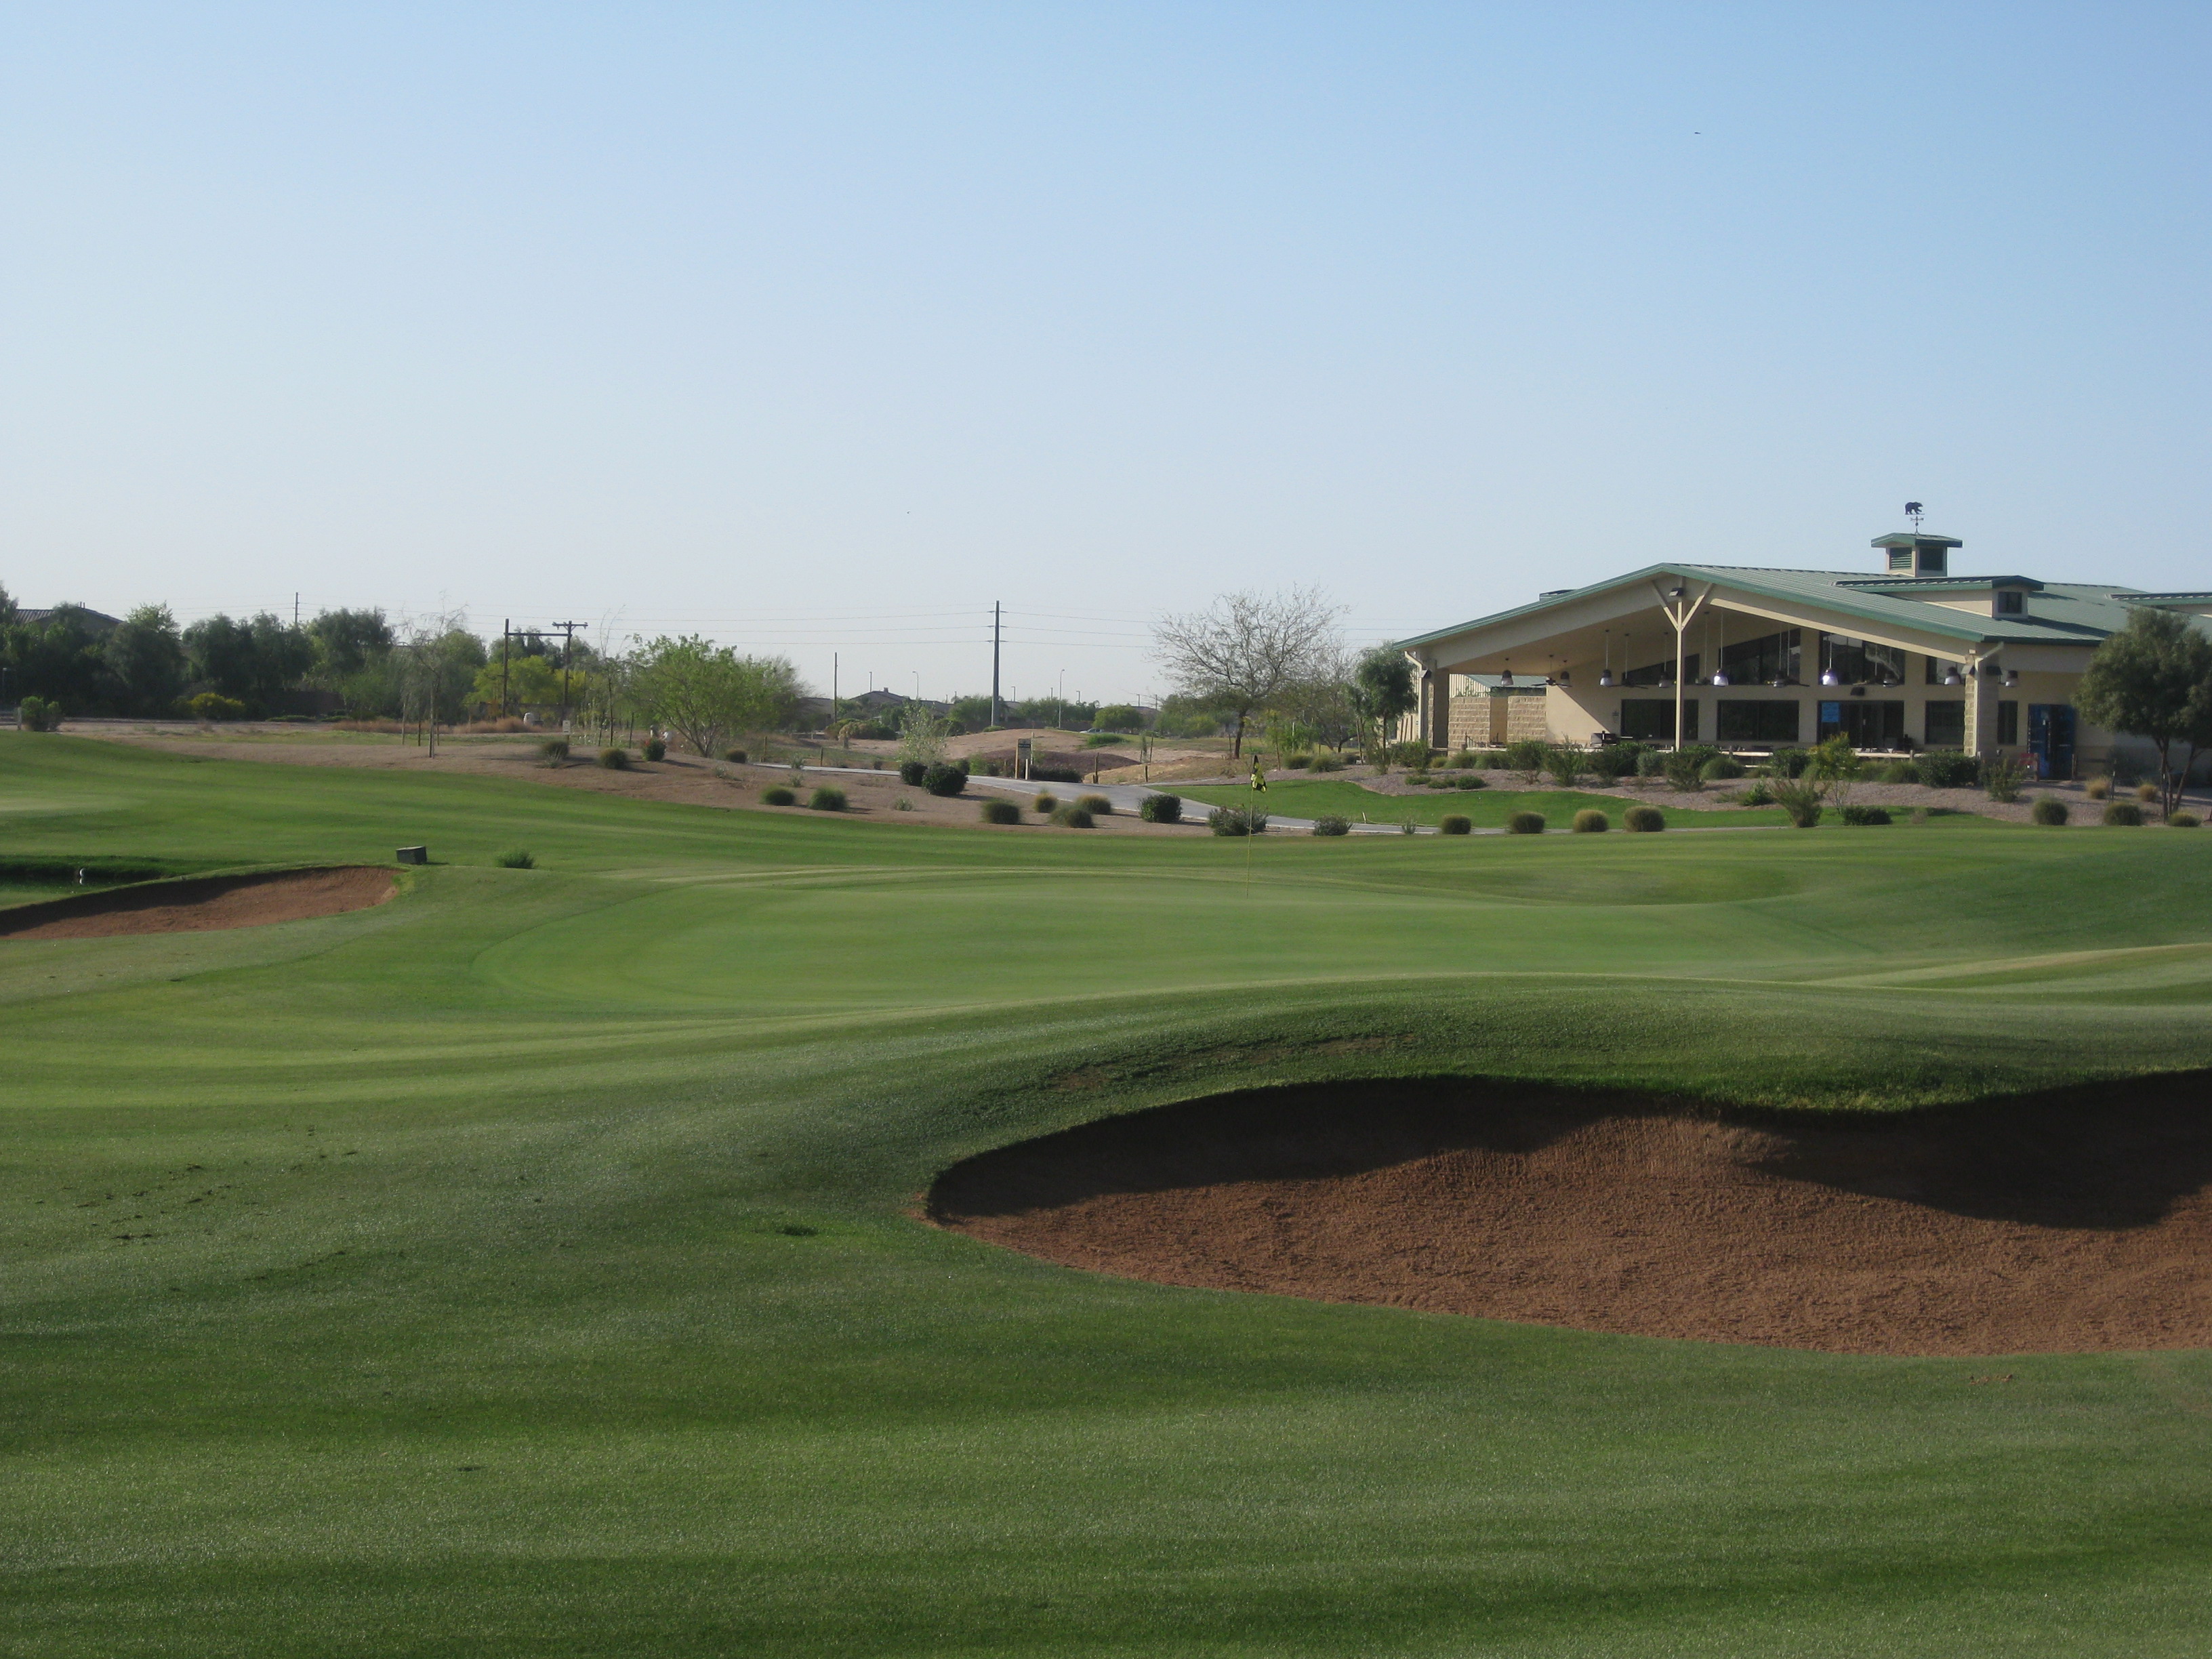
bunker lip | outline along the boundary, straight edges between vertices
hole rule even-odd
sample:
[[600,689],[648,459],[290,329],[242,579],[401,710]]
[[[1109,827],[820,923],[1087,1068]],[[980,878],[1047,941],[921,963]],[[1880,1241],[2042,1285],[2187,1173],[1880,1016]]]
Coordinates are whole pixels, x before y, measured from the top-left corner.
[[338,866],[166,881],[89,893],[0,910],[0,940],[33,940],[79,939],[239,928],[331,915],[375,906],[393,896],[396,881],[393,871],[371,866]]
[[2193,1073],[2089,1085],[1954,1108],[1884,1115],[1704,1110],[1644,1095],[1567,1091],[1501,1081],[1433,1079],[1319,1086],[1224,1096],[1103,1121],[975,1157],[945,1171],[932,1187],[927,1212],[938,1224],[1071,1267],[1164,1283],[1388,1305],[1620,1334],[1869,1354],[1937,1356],[2212,1346],[2212,1075]]

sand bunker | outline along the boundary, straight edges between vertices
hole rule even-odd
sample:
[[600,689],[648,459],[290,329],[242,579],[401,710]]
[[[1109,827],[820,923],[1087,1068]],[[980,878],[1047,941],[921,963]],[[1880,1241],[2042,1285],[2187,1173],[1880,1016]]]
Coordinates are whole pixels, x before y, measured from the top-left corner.
[[947,1170],[930,1193],[930,1215],[943,1225],[1066,1265],[1168,1283],[1386,1304],[1611,1332],[1865,1353],[1961,1355],[2212,1346],[2212,1079],[2197,1073],[1887,1118],[1687,1114],[1638,1098],[1452,1081],[1310,1089],[1224,1097],[1118,1118],[985,1154]]
[[392,896],[396,878],[390,870],[358,866],[173,881],[86,894],[0,911],[0,938],[13,939],[57,939],[238,928],[334,915],[374,906]]

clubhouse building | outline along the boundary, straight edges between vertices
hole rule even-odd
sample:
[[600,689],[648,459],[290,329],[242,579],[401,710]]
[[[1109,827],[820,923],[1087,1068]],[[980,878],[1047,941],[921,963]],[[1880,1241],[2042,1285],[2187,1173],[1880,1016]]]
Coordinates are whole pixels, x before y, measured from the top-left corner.
[[1954,574],[1956,539],[1909,532],[1875,538],[1870,568],[1841,572],[1662,563],[1581,588],[1544,592],[1534,603],[1400,642],[1416,665],[1420,702],[1404,733],[1438,747],[1484,749],[1527,737],[1584,744],[1629,738],[1666,744],[1702,742],[1753,753],[1843,733],[1859,749],[1878,752],[1943,747],[2021,756],[2043,777],[2064,778],[2107,766],[2115,749],[2150,748],[2086,725],[2073,708],[2075,690],[2096,646],[2142,606],[2185,612],[2212,632],[2212,592],[2151,593],[2101,584],[2051,583],[2018,574]]

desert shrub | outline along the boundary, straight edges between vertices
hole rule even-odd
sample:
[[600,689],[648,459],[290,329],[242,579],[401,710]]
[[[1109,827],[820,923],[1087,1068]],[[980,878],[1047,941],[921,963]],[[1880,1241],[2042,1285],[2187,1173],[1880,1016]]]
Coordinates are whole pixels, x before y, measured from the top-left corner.
[[1082,771],[1076,768],[1033,764],[1029,775],[1032,781],[1070,783],[1079,783],[1084,781]]
[[1592,774],[1607,782],[1635,775],[1638,757],[1645,751],[1640,744],[1631,741],[1620,743],[1593,750],[1588,757],[1588,763]]
[[1929,820],[1929,813],[1926,808],[1914,808],[1908,817],[1908,823],[1914,827],[1924,827]]
[[641,746],[644,757],[649,763],[659,763],[665,759],[667,746],[665,741],[658,736],[652,736]]
[[1454,780],[1451,787],[1456,789],[1468,791],[1486,789],[1488,786],[1486,779],[1478,775],[1469,774]]
[[1158,793],[1146,796],[1139,803],[1139,816],[1145,822],[1158,823],[1173,823],[1181,821],[1182,802],[1180,797],[1169,793]]
[[1098,731],[1085,733],[1084,745],[1087,749],[1095,749],[1110,747],[1124,739],[1113,732]]
[[2090,800],[2104,800],[2109,797],[2113,784],[2109,777],[2096,777],[2089,780],[2084,784],[2084,793]]
[[1420,740],[1409,740],[1390,745],[1386,752],[1389,762],[1396,766],[1408,768],[1425,768],[1431,760],[1431,750],[1428,744]]
[[1527,811],[1519,811],[1510,815],[1506,821],[1505,830],[1509,835],[1540,835],[1546,831],[1546,821],[1542,814]]
[[794,805],[797,799],[794,790],[784,786],[774,786],[763,791],[761,798],[763,803],[771,805],[786,806]]
[[[35,732],[52,732],[59,730],[62,714],[59,703],[35,696],[27,696],[21,699],[18,707],[18,726],[21,730]],[[201,714],[201,719],[209,720],[220,717]]]
[[1700,769],[1700,775],[1708,781],[1730,781],[1745,777],[1747,769],[1734,755],[1721,753],[1713,756],[1705,761]]
[[921,780],[921,786],[932,795],[948,798],[957,796],[964,791],[969,775],[964,769],[940,763],[928,767]]
[[1449,836],[1462,836],[1470,834],[1473,827],[1471,819],[1462,815],[1452,814],[1442,817],[1439,825],[1440,833]]
[[1401,835],[1410,836],[1419,834],[1419,825],[1413,821],[1409,819],[1401,823],[1398,826]]
[[1862,827],[1888,825],[1893,822],[1890,812],[1881,805],[1846,805],[1838,809],[1840,818],[1845,825]]
[[983,823],[994,824],[1014,824],[1021,822],[1021,813],[1018,805],[1012,801],[996,798],[983,800],[980,805],[980,817]]
[[1425,787],[1431,783],[1431,774],[1426,769],[1419,769],[1407,772],[1406,780],[1408,783]]
[[628,769],[631,762],[629,752],[625,748],[617,746],[601,749],[598,757],[598,764],[605,769]]
[[1521,772],[1533,780],[1541,775],[1551,744],[1542,739],[1518,739],[1508,744],[1504,752],[1504,769]]
[[1484,757],[1479,753],[1471,750],[1462,750],[1451,754],[1445,763],[1452,769],[1469,769],[1480,767]]
[[1917,781],[1930,787],[1970,787],[1977,783],[1981,765],[1977,757],[1955,750],[1929,750],[1918,756],[1913,764]]
[[1737,793],[1736,799],[1740,804],[1747,807],[1759,807],[1772,805],[1775,798],[1768,781],[1759,780]]
[[1610,829],[1610,819],[1604,811],[1595,808],[1578,811],[1575,815],[1571,825],[1573,832],[1584,834],[1608,832]]
[[1668,756],[1662,751],[1646,750],[1638,755],[1634,775],[1640,778],[1655,778],[1663,775]]
[[527,870],[535,868],[536,861],[532,854],[522,848],[511,848],[497,854],[492,860],[495,867]]
[[726,761],[734,763],[744,763],[748,759],[748,751],[742,748],[731,748],[725,750],[723,757]]
[[816,787],[810,795],[806,805],[812,810],[841,812],[848,809],[848,799],[844,790],[836,787],[825,785]]
[[1630,806],[1624,815],[1624,828],[1628,831],[1638,833],[1651,833],[1662,831],[1666,827],[1663,814],[1656,808],[1644,804]]
[[2160,787],[2155,783],[2145,782],[2137,786],[2135,793],[2138,801],[2146,804],[2158,803],[2161,798]]
[[1984,762],[1980,768],[1980,781],[1989,798],[2001,804],[2012,804],[2019,799],[2023,788],[2032,775],[2029,768],[2015,757],[1999,756]]
[[1052,814],[1051,822],[1058,826],[1073,829],[1090,829],[1094,827],[1095,820],[1091,812],[1079,805],[1071,803],[1061,806]]
[[570,753],[569,744],[565,738],[555,738],[542,741],[537,747],[537,753],[543,763],[550,766],[557,766],[566,762]]
[[1352,830],[1350,822],[1344,817],[1330,815],[1324,815],[1315,818],[1310,832],[1312,836],[1330,837],[1348,836]]
[[1809,829],[1818,826],[1825,804],[1825,788],[1820,783],[1802,778],[1776,779],[1770,781],[1769,790],[1776,804],[1781,806],[1795,828]]
[[1040,814],[1048,816],[1056,810],[1060,804],[1057,799],[1048,791],[1041,791],[1032,798],[1031,805],[1034,811]]
[[2141,827],[2145,821],[2142,805],[2136,802],[2112,801],[2106,804],[2102,815],[2102,821],[2106,825],[2119,827]]
[[1707,758],[1692,749],[1668,753],[1662,760],[1662,772],[1669,787],[1680,791],[1693,793],[1702,790],[1705,781],[1704,769]]
[[2186,811],[2176,811],[2167,817],[2166,822],[2169,827],[2183,829],[2201,827],[2202,820],[2197,814]]
[[897,769],[902,782],[911,787],[921,787],[930,768],[930,763],[908,758],[900,760]]
[[1242,836],[1265,833],[1268,820],[1268,814],[1237,808],[1218,808],[1210,819],[1211,831],[1217,836]]
[[1331,773],[1342,769],[1344,763],[1340,758],[1333,755],[1316,754],[1312,757],[1311,769],[1316,773]]
[[2066,802],[2054,797],[2046,796],[2039,799],[2032,805],[2030,816],[2033,823],[2041,825],[2052,826],[2063,825],[2069,821],[2069,811]]
[[1898,759],[1883,763],[1874,774],[1874,781],[1887,785],[1909,785],[1918,781],[1917,771],[1914,761]]
[[[191,717],[202,721],[213,722],[241,719],[246,714],[246,706],[242,701],[212,691],[204,691],[185,701],[184,709]],[[23,702],[27,729],[53,730],[53,726],[29,726],[27,717],[32,705],[40,700],[27,697]],[[58,705],[49,702],[44,705],[58,720],[59,714]]]
[[1802,775],[1810,758],[1809,750],[1796,745],[1786,745],[1772,750],[1762,770],[1770,777],[1796,778]]
[[1561,789],[1573,789],[1588,770],[1588,753],[1579,746],[1567,744],[1554,744],[1547,748],[1544,770]]
[[1312,766],[1314,757],[1310,753],[1294,752],[1283,756],[1281,764],[1286,769],[1308,769]]
[[1096,817],[1111,816],[1115,809],[1109,798],[1093,793],[1079,797],[1075,805]]

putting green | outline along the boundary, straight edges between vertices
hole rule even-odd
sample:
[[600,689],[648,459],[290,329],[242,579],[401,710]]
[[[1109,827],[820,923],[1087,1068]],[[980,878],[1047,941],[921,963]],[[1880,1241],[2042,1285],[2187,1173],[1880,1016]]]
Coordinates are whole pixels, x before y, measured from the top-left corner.
[[[2162,830],[1328,841],[1001,836],[637,803],[532,783],[181,758],[70,738],[0,733],[0,797],[44,803],[0,820],[0,854],[135,854],[200,863],[377,860],[420,841],[440,860],[377,909],[233,933],[0,944],[8,1140],[0,1176],[1,1524],[12,1647],[27,1655],[1052,1654],[2194,1653],[2212,1613],[2212,1356],[2197,1352],[1902,1361],[1674,1343],[1136,1284],[1071,1273],[918,1224],[914,1195],[961,1156],[1102,1114],[1254,1084],[1367,1075],[1497,1074],[1871,1109],[2212,1063],[2212,838]],[[491,868],[515,844],[541,868]]]

